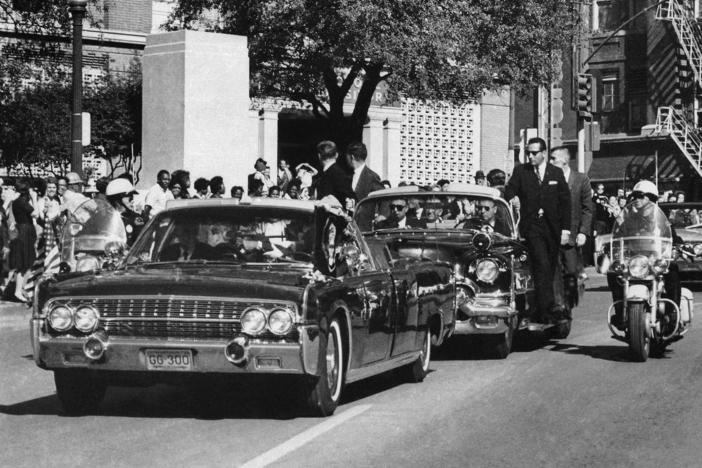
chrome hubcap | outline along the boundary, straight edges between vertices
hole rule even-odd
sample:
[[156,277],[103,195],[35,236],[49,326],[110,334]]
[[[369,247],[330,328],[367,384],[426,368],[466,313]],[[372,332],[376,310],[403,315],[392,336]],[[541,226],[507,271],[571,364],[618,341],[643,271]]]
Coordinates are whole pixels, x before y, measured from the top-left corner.
[[337,361],[337,349],[336,334],[332,332],[329,335],[329,340],[326,353],[326,369],[328,386],[333,393],[335,392],[339,369]]

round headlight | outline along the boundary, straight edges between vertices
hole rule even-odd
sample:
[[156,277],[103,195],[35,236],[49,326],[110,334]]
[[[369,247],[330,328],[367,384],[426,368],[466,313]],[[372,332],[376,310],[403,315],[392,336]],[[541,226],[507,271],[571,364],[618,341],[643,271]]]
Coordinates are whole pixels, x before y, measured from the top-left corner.
[[252,335],[256,335],[262,332],[266,326],[266,317],[263,311],[258,308],[250,308],[245,311],[241,318],[242,332]]
[[268,320],[268,325],[272,333],[279,335],[283,335],[287,333],[291,330],[293,323],[293,319],[292,314],[289,310],[285,309],[274,309],[271,313]]
[[698,243],[700,244],[695,244],[693,250],[695,255],[698,256],[702,256],[702,243]]
[[638,278],[642,278],[648,275],[649,271],[649,261],[647,257],[640,255],[635,256],[629,260],[628,267],[630,274],[634,277]]
[[74,322],[76,329],[84,333],[92,332],[98,324],[99,316],[98,311],[94,307],[87,305],[78,307],[74,314]]
[[64,332],[71,328],[73,324],[73,315],[71,309],[65,306],[57,306],[51,309],[48,315],[48,320],[50,327],[59,332]]
[[497,264],[492,260],[483,260],[478,262],[476,266],[476,276],[478,280],[487,283],[491,283],[497,278],[499,271]]

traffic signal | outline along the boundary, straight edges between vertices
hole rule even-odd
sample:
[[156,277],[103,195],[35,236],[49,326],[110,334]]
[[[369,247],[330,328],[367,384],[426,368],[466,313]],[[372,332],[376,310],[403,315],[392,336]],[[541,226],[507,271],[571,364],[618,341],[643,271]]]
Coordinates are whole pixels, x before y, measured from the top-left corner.
[[594,79],[591,74],[581,73],[577,73],[577,108],[579,116],[590,120],[594,111],[596,110],[594,104],[595,101],[593,97],[594,93]]

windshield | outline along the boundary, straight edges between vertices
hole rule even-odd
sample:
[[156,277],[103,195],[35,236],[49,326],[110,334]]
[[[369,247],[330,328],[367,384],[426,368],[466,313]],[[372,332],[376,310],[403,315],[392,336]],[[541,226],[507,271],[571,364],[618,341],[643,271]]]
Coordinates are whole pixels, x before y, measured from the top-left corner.
[[511,237],[515,231],[507,204],[503,199],[479,195],[445,194],[438,192],[427,192],[425,193],[399,194],[394,196],[367,199],[361,202],[356,209],[355,220],[362,231],[367,232],[397,229],[442,230],[452,229],[472,231],[481,230]]
[[614,260],[625,261],[636,255],[643,255],[653,259],[664,258],[668,259],[672,257],[672,231],[668,220],[663,212],[655,203],[635,200],[624,208],[615,221],[612,233],[612,239],[611,252]]
[[228,207],[214,206],[205,208],[173,210],[161,213],[144,231],[126,259],[126,264],[136,264],[170,262],[194,263],[209,262],[234,263],[269,262],[307,263],[312,261],[314,242],[314,214],[305,211],[245,206]]
[[61,255],[62,261],[72,264],[75,258],[81,254],[103,255],[107,243],[116,242],[126,245],[127,239],[126,231],[120,215],[106,200],[95,199],[84,202],[70,214],[64,227],[61,239]]

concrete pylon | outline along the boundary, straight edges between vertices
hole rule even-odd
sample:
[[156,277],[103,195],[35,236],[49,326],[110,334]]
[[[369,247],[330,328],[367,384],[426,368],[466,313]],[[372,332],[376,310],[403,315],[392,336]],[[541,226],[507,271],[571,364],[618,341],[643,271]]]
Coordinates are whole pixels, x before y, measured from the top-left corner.
[[227,190],[233,185],[246,186],[247,173],[253,172],[253,164],[258,155],[258,119],[252,119],[249,110],[249,63],[246,37],[185,30],[148,36],[143,58],[143,166],[139,184],[141,189],[154,185],[159,169],[185,169],[190,171],[192,182],[198,177],[223,176]]

